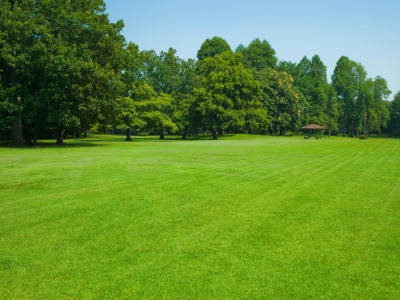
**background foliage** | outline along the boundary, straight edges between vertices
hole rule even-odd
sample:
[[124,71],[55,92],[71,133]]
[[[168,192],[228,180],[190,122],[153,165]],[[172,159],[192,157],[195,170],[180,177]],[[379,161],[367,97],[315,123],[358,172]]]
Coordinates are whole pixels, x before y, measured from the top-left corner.
[[149,132],[164,137],[164,133],[179,133],[185,139],[188,134],[211,132],[215,138],[224,133],[295,134],[303,124],[315,123],[326,127],[328,135],[368,136],[372,133],[399,135],[396,106],[386,100],[391,94],[383,77],[368,78],[366,69],[359,63],[344,56],[339,59],[329,83],[326,67],[317,54],[310,58],[305,57],[298,63],[278,60],[274,48],[265,40],[255,39],[247,46],[239,45],[234,52],[224,39],[216,36],[205,40],[198,50],[197,60],[183,60],[176,55],[176,50],[171,48],[158,54],[152,50],[140,50],[138,44],[126,43],[121,33],[123,22],[110,23],[102,0],[74,2],[0,0],[0,131],[2,139],[11,140],[11,145],[36,144],[39,138],[55,138],[60,145],[66,135],[81,136],[89,131],[102,132],[117,132],[124,129],[129,142],[132,133]]

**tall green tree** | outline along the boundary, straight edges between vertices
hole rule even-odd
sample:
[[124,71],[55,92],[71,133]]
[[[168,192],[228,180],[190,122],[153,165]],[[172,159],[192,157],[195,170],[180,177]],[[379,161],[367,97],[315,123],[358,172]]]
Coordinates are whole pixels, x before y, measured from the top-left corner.
[[289,68],[289,72],[294,75],[294,83],[301,91],[307,100],[304,118],[304,123],[314,123],[325,126],[328,126],[328,120],[332,122],[332,115],[328,116],[328,100],[331,102],[332,98],[328,99],[331,94],[331,88],[327,81],[326,67],[318,55],[314,55],[310,61],[306,56],[293,68]]
[[310,97],[308,101],[309,109],[309,119],[308,123],[317,123],[327,127],[328,123],[327,108],[328,103],[328,99],[330,91],[330,87],[327,81],[327,71],[326,67],[318,55],[314,55],[311,60],[311,66],[309,76],[310,76],[311,86]]
[[7,132],[11,130],[11,128],[12,120],[11,120],[13,109],[12,105],[7,101],[4,101],[5,97],[5,92],[1,85],[2,81],[0,79],[0,139],[6,139]]
[[297,76],[297,64],[289,61],[281,60],[280,60],[277,65],[277,70],[281,72],[285,72],[290,75],[296,80]]
[[291,130],[293,133],[297,132],[300,126],[303,115],[305,103],[305,98],[299,89],[293,84],[294,80],[287,72],[280,72],[272,68],[268,67],[260,71],[253,71],[256,79],[260,84],[262,93],[262,102],[268,111],[269,125],[268,134],[273,134],[277,133],[281,135],[285,135],[287,130]]
[[362,100],[362,87],[367,79],[367,74],[364,68],[361,64],[355,62],[344,56],[342,56],[337,63],[332,78],[332,83],[336,91],[341,108],[342,114],[340,119],[343,137],[347,131],[348,136],[355,136],[355,135],[362,123],[362,111],[360,103]]
[[133,43],[129,43],[124,49],[123,64],[123,68],[121,78],[123,85],[123,91],[121,91],[121,95],[125,97],[131,97],[132,91],[137,86],[145,82],[146,82],[145,75],[144,67],[145,61],[145,56],[143,52],[141,52],[138,45]]
[[261,70],[267,67],[276,68],[277,60],[275,51],[269,43],[265,40],[261,41],[257,37],[246,47],[239,47],[235,51],[243,55],[243,63],[246,68],[250,69]]
[[216,37],[214,37],[210,39],[206,39],[201,46],[197,53],[197,56],[198,60],[202,60],[206,58],[213,57],[218,54],[221,54],[226,51],[232,51],[230,46],[229,45],[223,38],[214,36]]
[[[194,60],[185,61],[176,56],[176,50],[170,48],[167,52],[161,51],[159,56],[153,51],[139,51],[139,46],[130,44],[126,50],[126,66],[122,74],[125,85],[125,91],[124,95],[133,99],[138,115],[135,120],[140,121],[136,127],[139,130],[154,130],[156,126],[160,128],[160,138],[164,138],[164,131],[162,128],[175,132],[177,123],[181,132],[188,126],[186,116],[181,109],[185,106],[179,103],[187,98],[192,91],[197,77],[195,62]],[[158,117],[159,123],[155,124]]]
[[312,66],[311,64],[311,60],[304,56],[296,66],[294,72],[290,73],[293,77],[294,81],[294,83],[301,91],[305,97],[308,104],[310,101],[313,82],[312,83],[311,70]]
[[145,131],[158,130],[160,139],[164,139],[164,134],[165,130],[172,132],[176,132],[178,129],[177,125],[173,121],[171,117],[171,111],[173,100],[170,95],[163,93],[156,93],[151,86],[144,84],[139,86],[134,90],[132,92],[133,105],[135,109],[135,118],[132,122],[132,127],[134,127],[140,131]]
[[43,73],[42,66],[48,57],[47,53],[47,49],[44,38],[48,32],[45,16],[41,12],[38,6],[34,0],[18,1],[0,0],[0,77],[3,90],[2,106],[7,108],[8,113],[11,115],[12,125],[12,146],[22,146],[23,142],[22,129],[22,118],[24,110],[24,104],[35,91],[31,84],[32,80]]
[[328,89],[327,98],[324,115],[325,115],[325,121],[323,122],[324,126],[326,126],[328,131],[328,135],[331,136],[332,131],[337,131],[339,126],[338,122],[338,118],[340,113],[338,100],[336,92],[332,84],[330,84]]
[[242,130],[248,126],[252,130],[266,129],[267,123],[267,111],[260,101],[260,90],[259,85],[254,79],[251,73],[244,68],[241,62],[241,56],[234,53],[226,51],[219,55],[205,59],[199,62],[199,71],[201,78],[201,87],[194,89],[194,100],[191,107],[191,114],[193,118],[199,122],[201,126],[211,131],[214,139],[217,139],[217,130],[221,131],[231,127],[234,130]]
[[371,130],[376,130],[379,134],[387,128],[390,117],[390,111],[389,111],[386,99],[388,98],[391,93],[392,92],[388,89],[387,82],[384,78],[378,76],[373,80],[372,89],[372,106],[369,110],[368,121],[368,125],[371,125],[366,128],[367,134],[371,128]]
[[394,98],[391,104],[390,121],[390,129],[392,134],[396,136],[400,136],[400,91],[398,91],[394,97]]
[[41,1],[4,1],[0,2],[1,17],[0,24],[1,78],[6,89],[6,101],[13,106],[13,131],[12,144],[20,147],[22,140],[22,123],[29,127],[53,129],[58,132],[57,143],[62,144],[64,130],[68,127],[80,127],[80,123],[93,122],[97,119],[108,119],[113,103],[121,87],[119,79],[121,67],[124,39],[120,32],[123,26],[123,22],[110,23],[105,12],[105,3],[100,0],[91,1],[67,2],[45,0]]
[[371,123],[372,119],[374,97],[373,93],[374,87],[374,83],[372,79],[368,79],[364,81],[360,88],[360,92],[357,103],[356,102],[356,107],[359,113],[361,119],[361,123],[362,131],[365,136],[368,136]]
[[126,141],[132,141],[131,134],[132,127],[141,127],[145,124],[138,122],[137,117],[137,113],[135,103],[131,98],[127,97],[121,97],[117,99],[115,113],[114,127],[119,128],[125,130],[126,136]]
[[191,104],[193,101],[193,93],[194,89],[200,87],[200,82],[195,60],[191,59],[187,60],[180,60],[180,78],[179,85],[176,91],[171,94],[174,100],[173,109],[173,120],[177,125],[181,134],[182,134],[182,139],[186,139],[188,132],[192,131],[192,132],[196,131],[196,124],[195,119],[191,118],[190,111]]
[[99,119],[104,122],[110,121],[112,109],[115,105],[114,101],[122,88],[120,78],[121,70],[123,66],[123,47],[125,43],[124,39],[120,32],[123,27],[122,21],[115,23],[110,23],[105,12],[105,5],[102,0],[90,1],[57,3],[51,2],[46,13],[51,19],[51,33],[53,37],[51,45],[54,49],[54,58],[55,63],[50,65],[48,70],[50,89],[55,92],[53,97],[56,101],[49,101],[45,107],[49,108],[47,119],[54,129],[58,131],[58,143],[62,144],[63,131],[73,119],[95,121]]
[[176,54],[176,50],[172,48],[165,52],[162,50],[158,58],[157,68],[154,73],[153,80],[153,86],[155,91],[159,93],[171,94],[177,90],[180,84],[181,78],[180,74],[181,70],[181,60]]

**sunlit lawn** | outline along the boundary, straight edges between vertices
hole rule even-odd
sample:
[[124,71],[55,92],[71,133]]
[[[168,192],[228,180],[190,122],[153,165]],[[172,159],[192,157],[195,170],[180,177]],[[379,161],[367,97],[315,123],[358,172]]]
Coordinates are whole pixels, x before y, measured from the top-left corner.
[[363,140],[337,137],[305,140],[301,137],[228,136],[216,141],[207,139],[183,141],[168,137],[164,142],[152,137],[135,138],[133,142],[124,142],[123,136],[98,135],[87,139],[67,140],[68,146],[56,147],[44,142],[37,148],[14,149],[5,147],[0,148],[0,299],[185,299],[400,299],[400,139],[373,139]]

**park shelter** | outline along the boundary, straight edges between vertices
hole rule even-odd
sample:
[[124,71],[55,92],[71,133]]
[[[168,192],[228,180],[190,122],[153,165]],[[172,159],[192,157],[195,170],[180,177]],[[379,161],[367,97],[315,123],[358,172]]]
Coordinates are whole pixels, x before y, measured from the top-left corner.
[[316,139],[320,139],[322,135],[323,130],[327,129],[326,128],[322,126],[315,124],[310,124],[300,128],[304,133],[304,138],[307,139],[311,138],[311,135],[314,134]]

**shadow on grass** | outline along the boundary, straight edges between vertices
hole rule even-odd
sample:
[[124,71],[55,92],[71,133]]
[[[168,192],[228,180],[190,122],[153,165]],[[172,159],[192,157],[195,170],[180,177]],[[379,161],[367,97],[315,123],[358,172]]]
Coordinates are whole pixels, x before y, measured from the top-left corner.
[[137,137],[132,137],[132,141],[125,141],[125,136],[107,136],[105,139],[102,135],[85,138],[77,138],[65,139],[63,145],[57,145],[54,140],[39,140],[36,145],[30,144],[25,144],[21,147],[11,147],[11,140],[0,141],[0,148],[11,148],[30,149],[53,148],[82,148],[103,147],[111,144],[118,143],[124,143],[129,144],[142,143],[157,142],[164,143],[169,142],[180,141],[185,142],[185,141],[208,140],[213,138],[205,136],[198,138],[189,138],[183,141],[181,137],[173,136],[169,136],[164,139],[159,139],[159,136]]
[[[212,140],[212,136],[210,135],[187,136],[185,140],[180,136],[172,135],[166,135],[164,139],[160,139],[159,136],[153,135],[155,136],[132,136],[132,141],[129,142],[125,141],[125,136],[119,135],[99,135],[99,139],[95,135],[85,139],[88,141],[103,142],[114,142],[135,143],[158,142],[167,142],[180,141],[184,142],[189,141],[193,141]],[[232,134],[225,134],[227,135],[218,136],[218,140],[219,139],[223,140],[229,138],[238,137],[238,135]]]
[[[24,149],[31,149],[52,148],[74,148],[93,147],[97,147],[106,146],[106,144],[105,143],[101,143],[86,141],[77,141],[77,139],[73,139],[75,140],[70,140],[70,142],[66,141],[63,145],[58,145],[54,142],[49,140],[50,141],[40,141],[35,145],[31,145],[25,144],[21,147],[17,147],[19,148]],[[18,148],[16,147],[12,147],[11,145],[11,141],[0,141],[0,148]]]
[[368,136],[368,138],[375,139],[387,139],[387,138],[391,139],[395,139],[399,138],[399,137],[388,135],[383,135],[385,134],[380,135],[376,134],[372,134]]
[[[171,135],[166,135],[164,139],[160,139],[159,136],[132,136],[132,141],[129,142],[125,141],[126,136],[120,135],[102,135],[90,135],[85,138],[72,138],[64,139],[64,145],[59,145],[55,144],[55,140],[39,140],[37,145],[25,145],[20,148],[27,149],[54,148],[66,148],[103,147],[111,144],[118,143],[132,144],[139,143],[164,143],[181,141],[181,142],[213,140],[211,135],[205,135],[189,136],[184,140],[181,136]],[[217,140],[244,140],[248,138],[247,135],[226,134],[224,135],[219,135]],[[6,141],[0,141],[0,148],[11,148],[11,140]]]

